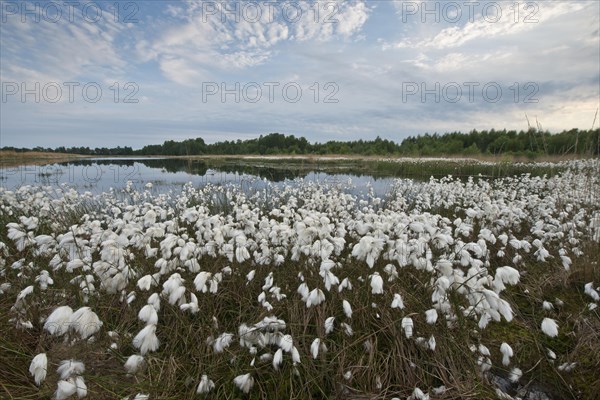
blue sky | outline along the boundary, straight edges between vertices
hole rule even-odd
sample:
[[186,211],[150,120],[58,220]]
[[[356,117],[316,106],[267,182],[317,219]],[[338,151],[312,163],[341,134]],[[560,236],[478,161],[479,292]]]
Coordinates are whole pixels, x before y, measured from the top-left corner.
[[15,2],[2,0],[0,76],[2,83],[0,146],[131,146],[138,149],[144,145],[201,136],[209,143],[227,139],[245,139],[272,132],[302,135],[313,141],[384,137],[400,142],[407,135],[477,129],[527,129],[526,116],[552,131],[574,128],[591,129],[600,98],[600,1],[477,2],[343,1],[302,2],[121,1],[83,2],[74,7],[62,1]]

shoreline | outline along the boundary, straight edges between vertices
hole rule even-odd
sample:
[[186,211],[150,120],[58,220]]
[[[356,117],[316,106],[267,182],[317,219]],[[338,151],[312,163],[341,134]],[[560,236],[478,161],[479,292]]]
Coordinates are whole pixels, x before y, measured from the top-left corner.
[[271,155],[256,155],[252,154],[242,155],[223,154],[215,155],[188,155],[184,156],[164,155],[135,155],[127,156],[119,155],[115,156],[109,155],[85,155],[65,153],[31,152],[20,153],[11,151],[0,151],[0,167],[12,167],[26,165],[38,165],[88,159],[122,159],[126,160],[147,159],[172,159],[195,160],[222,160],[273,161],[286,161],[326,162],[347,161],[382,162],[417,163],[442,162],[473,164],[496,164],[509,163],[518,164],[554,163],[588,158],[579,158],[571,155],[567,156],[546,156],[529,159],[527,157],[507,155],[491,156],[482,155],[478,156],[462,156],[458,155],[442,156],[414,156],[376,155],[372,156],[329,154],[325,155],[310,154],[300,155],[281,154]]

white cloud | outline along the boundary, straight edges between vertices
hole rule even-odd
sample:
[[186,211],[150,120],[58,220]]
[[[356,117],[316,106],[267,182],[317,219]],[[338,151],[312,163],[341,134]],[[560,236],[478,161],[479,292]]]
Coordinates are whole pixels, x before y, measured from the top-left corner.
[[[95,23],[88,22],[76,13],[71,23],[66,15],[54,24],[41,18],[39,22],[21,22],[19,15],[9,16],[6,22],[2,22],[2,35],[0,35],[0,44],[3,49],[2,80],[11,80],[47,82],[65,82],[89,77],[101,81],[105,75],[120,76],[128,63],[120,56],[116,41],[117,37],[128,29],[127,25],[114,22],[113,18],[106,15]],[[28,9],[35,9],[34,3],[28,3]]]
[[300,41],[315,39],[319,41],[326,41],[330,40],[337,35],[345,38],[349,38],[360,31],[368,19],[371,10],[364,1],[346,2],[339,1],[325,2],[322,1],[317,3],[320,11],[317,16],[312,10],[316,6],[306,2],[299,3],[302,7],[303,11],[300,20],[291,24],[291,28],[293,33],[293,37]]
[[[227,70],[243,69],[260,65],[270,61],[274,54],[272,49],[278,44],[285,41],[307,41],[326,42],[338,37],[345,39],[350,39],[361,30],[368,18],[370,11],[364,1],[312,2],[294,2],[292,7],[286,7],[284,2],[269,8],[260,2],[260,20],[257,14],[244,13],[243,2],[209,2],[210,6],[197,0],[176,6],[170,5],[166,12],[177,21],[163,33],[154,33],[155,39],[146,39],[137,46],[142,60],[154,59],[158,61],[166,78],[181,84],[193,84],[197,78],[189,69],[194,68],[206,71],[214,69]],[[235,10],[239,15],[239,21],[230,10]],[[336,19],[338,23],[332,23],[329,19]]]
[[161,70],[169,80],[184,85],[189,82],[197,81],[202,79],[202,75],[201,70],[190,65],[186,60],[179,58],[162,57],[159,62],[160,68]]
[[[394,43],[384,43],[384,49],[395,48],[423,48],[446,49],[460,47],[470,42],[478,40],[484,40],[510,35],[516,35],[542,27],[545,22],[582,10],[586,4],[577,1],[563,2],[558,1],[554,2],[534,2],[540,9],[529,17],[531,10],[523,15],[519,15],[518,22],[515,22],[515,13],[510,8],[514,3],[509,2],[495,3],[498,7],[502,6],[502,13],[498,20],[490,14],[479,14],[477,18],[462,25],[457,24],[443,29],[432,37],[415,40],[411,38],[406,38]],[[525,22],[526,17],[531,22]],[[435,18],[430,15],[430,19]]]
[[[3,104],[2,145],[55,145],[57,136],[69,135],[69,145],[106,145],[105,131],[113,132],[114,145],[142,145],[170,138],[176,139],[201,135],[208,141],[245,137],[275,131],[307,136],[311,141],[335,138],[370,138],[379,134],[399,141],[404,135],[437,131],[483,129],[526,128],[525,113],[550,129],[589,128],[598,105],[599,2],[539,2],[538,24],[482,23],[481,18],[453,27],[446,23],[400,24],[391,4],[356,1],[338,2],[337,23],[324,23],[330,10],[321,9],[316,21],[309,2],[300,2],[304,12],[297,22],[286,21],[279,8],[271,22],[265,12],[257,22],[222,20],[218,13],[204,20],[205,1],[179,2],[158,1],[140,3],[139,24],[115,24],[111,19],[95,24],[22,24],[18,18],[1,26],[2,63],[0,77],[4,81],[41,81],[98,80],[107,93],[101,102],[92,104],[79,101],[73,104],[25,104],[15,101]],[[536,82],[539,86],[539,104],[505,101],[496,104],[462,101],[456,104],[428,101],[402,102],[402,84],[409,81],[426,84],[427,88],[451,82],[499,82],[510,97],[509,85]],[[222,102],[219,93],[204,104],[200,86],[205,81],[225,82],[229,89],[237,82],[280,82],[274,102]],[[124,82],[134,80],[139,84],[139,105],[113,104],[109,87],[114,79]],[[283,102],[281,88],[287,82],[298,82],[304,92],[299,103]],[[334,82],[340,90],[334,95],[340,103],[324,104],[326,82]],[[314,83],[319,83],[320,102],[313,102]]]

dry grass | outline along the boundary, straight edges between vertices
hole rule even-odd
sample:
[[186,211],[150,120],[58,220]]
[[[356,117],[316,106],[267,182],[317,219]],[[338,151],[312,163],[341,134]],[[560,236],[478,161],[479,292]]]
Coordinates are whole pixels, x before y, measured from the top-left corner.
[[90,156],[86,156],[74,154],[59,153],[39,152],[19,152],[0,150],[0,167],[10,167],[22,165],[41,165],[49,163],[60,162],[76,159],[88,158]]
[[[137,332],[143,325],[135,315],[146,299],[141,295],[129,306],[123,305],[117,295],[104,295],[89,302],[105,324],[95,343],[78,342],[72,345],[46,334],[38,322],[31,331],[6,330],[1,339],[0,388],[6,398],[50,398],[58,379],[55,371],[60,361],[73,358],[83,361],[86,366],[85,379],[92,399],[114,399],[141,392],[154,394],[153,398],[170,399],[192,398],[202,374],[208,374],[218,385],[213,398],[236,398],[240,395],[230,384],[236,375],[254,370],[256,385],[248,398],[295,398],[384,399],[396,396],[406,399],[414,387],[449,387],[442,399],[475,399],[494,398],[485,377],[480,376],[468,344],[485,343],[491,350],[495,373],[507,376],[508,370],[501,366],[499,345],[505,340],[514,348],[517,363],[532,381],[543,384],[545,389],[559,398],[589,398],[597,391],[600,380],[593,373],[600,365],[600,320],[597,313],[584,311],[587,304],[580,282],[565,285],[571,276],[576,275],[580,264],[574,265],[571,273],[556,273],[557,266],[531,266],[518,286],[510,289],[507,296],[517,314],[513,322],[492,323],[481,334],[475,333],[476,321],[462,317],[450,328],[440,321],[433,327],[425,322],[424,312],[430,305],[430,288],[422,284],[429,276],[409,267],[399,270],[400,278],[388,285],[385,295],[371,295],[366,282],[353,279],[354,291],[327,292],[328,300],[320,306],[306,309],[300,301],[273,303],[275,311],[268,312],[257,307],[256,296],[263,284],[259,267],[256,278],[247,285],[245,275],[254,266],[243,264],[236,266],[234,275],[225,278],[217,295],[198,294],[201,312],[196,315],[187,314],[163,301],[157,333],[161,342],[159,352],[148,354],[146,369],[135,377],[127,376],[122,366],[128,355],[136,353],[126,332]],[[297,377],[288,355],[281,370],[276,372],[269,363],[256,362],[257,368],[248,367],[253,357],[235,343],[223,354],[215,354],[206,343],[206,338],[225,332],[236,333],[240,323],[254,324],[267,315],[276,315],[288,322],[286,332],[291,334],[303,358]],[[287,264],[275,269],[275,280],[289,296],[296,296],[297,271],[303,271],[309,287],[315,287],[321,280],[313,265],[306,260],[299,263]],[[438,344],[435,351],[422,348],[406,338],[400,326],[400,319],[407,313],[389,308],[393,293],[401,293],[415,323],[415,336],[435,337]],[[546,338],[539,331],[541,300],[560,297],[566,304],[552,316],[559,321],[561,336],[555,339]],[[30,360],[39,352],[47,352],[50,366],[47,380],[37,389],[27,371]],[[57,272],[55,289],[47,291],[44,304],[72,304],[73,289],[56,289],[67,285]],[[309,358],[311,341],[320,336],[330,350],[314,361]],[[7,296],[0,296],[0,324],[8,327],[11,303]],[[573,375],[558,374],[556,368],[561,362],[575,360],[582,366]],[[365,276],[365,266],[356,263],[344,266],[348,276]],[[336,316],[336,332],[325,336],[324,319],[329,316]],[[203,270],[217,272],[228,263],[218,259],[203,265]],[[111,350],[107,331],[121,332],[117,350]],[[353,305],[354,312],[351,321],[342,313],[342,298]],[[341,322],[349,322],[356,333],[349,337],[338,327]],[[561,354],[560,359],[552,363],[546,356],[546,346]],[[33,311],[36,320],[50,311],[42,305]],[[154,265],[141,263],[135,266],[144,273],[154,270]],[[353,378],[348,382],[342,377],[349,370]],[[372,269],[381,271],[385,263],[378,263]],[[213,316],[218,320],[218,327],[214,327]],[[462,304],[457,296],[456,307]],[[188,280],[188,290],[194,288]]]
[[[298,272],[302,272],[309,287],[322,287],[317,265],[306,258],[274,268],[253,265],[249,262],[232,265],[234,273],[224,278],[216,295],[197,293],[200,313],[193,315],[162,301],[157,332],[161,344],[159,350],[146,356],[146,368],[135,376],[127,376],[123,366],[127,356],[138,353],[132,346],[132,338],[144,325],[137,317],[137,312],[145,303],[148,294],[140,292],[130,306],[120,300],[120,295],[101,294],[91,298],[89,304],[105,324],[93,343],[79,342],[71,345],[44,332],[40,318],[48,315],[55,306],[68,304],[74,308],[83,305],[78,288],[68,282],[74,276],[63,271],[53,272],[55,285],[39,296],[28,312],[34,326],[33,330],[17,331],[12,326],[10,309],[20,288],[18,271],[7,268],[5,279],[17,287],[7,295],[0,295],[0,326],[5,328],[0,336],[0,398],[15,399],[51,398],[57,382],[56,368],[63,359],[76,358],[86,364],[85,379],[91,399],[115,399],[140,393],[152,393],[154,399],[192,399],[201,376],[206,373],[218,386],[209,398],[232,399],[243,397],[232,383],[234,376],[252,371],[256,383],[248,398],[334,399],[372,399],[407,398],[415,387],[427,388],[445,385],[449,390],[436,399],[496,399],[487,376],[481,375],[470,345],[484,344],[490,349],[494,375],[507,376],[512,366],[519,366],[525,374],[520,383],[526,387],[539,387],[556,399],[594,399],[600,389],[600,318],[598,310],[588,310],[590,299],[583,292],[583,285],[589,281],[599,282],[600,247],[588,238],[582,238],[584,255],[574,260],[569,272],[557,261],[538,263],[531,254],[523,260],[521,283],[502,292],[516,314],[512,322],[493,322],[484,330],[476,329],[478,320],[465,317],[459,308],[466,305],[463,296],[450,296],[458,319],[452,324],[446,324],[442,316],[434,326],[426,324],[424,312],[431,307],[431,274],[409,267],[399,268],[399,279],[385,283],[385,295],[371,295],[367,276],[375,271],[386,277],[383,269],[387,262],[381,260],[371,269],[348,257],[349,249],[338,258],[345,264],[340,279],[349,276],[355,288],[338,293],[336,287],[326,293],[327,301],[308,310],[297,297]],[[205,340],[227,331],[236,334],[241,323],[254,324],[271,314],[283,319],[302,357],[302,363],[295,368],[286,354],[281,370],[275,372],[270,362],[255,361],[255,367],[250,367],[253,357],[235,341],[224,353],[216,354]],[[276,284],[294,301],[271,301],[275,309],[271,313],[260,307],[257,300],[266,275],[273,270]],[[30,360],[39,352],[46,352],[49,360],[49,376],[39,389],[28,374]],[[435,351],[421,347],[413,340],[405,337],[399,321],[406,316],[413,318],[415,335],[428,339],[434,334],[437,344]],[[7,265],[21,258],[31,259],[38,265],[48,265],[48,259],[17,251],[2,230],[0,240],[12,246]],[[545,316],[557,319],[560,329],[559,338],[547,338],[538,327]],[[142,275],[156,272],[153,261],[138,252],[131,266]],[[201,270],[215,273],[230,264],[225,258],[201,259]],[[510,368],[502,366],[499,348],[502,342],[508,342],[516,353]],[[329,349],[315,360],[309,357],[311,342],[320,337]],[[389,308],[395,293],[400,293],[409,312]],[[336,330],[329,335],[325,334],[324,320],[330,316],[336,317]],[[544,300],[553,302],[559,297],[565,305],[545,312],[541,305]],[[578,362],[573,373],[559,372],[558,366],[566,362]],[[344,299],[350,302],[354,312],[350,320],[344,315],[342,304]],[[339,328],[343,321],[351,324],[355,334],[349,337]],[[510,265],[511,254],[504,259],[493,259],[492,270],[501,265]],[[187,290],[196,292],[191,275],[185,275]],[[256,278],[247,284],[246,274],[255,268]],[[76,216],[68,216],[64,226],[76,223]],[[558,354],[556,361],[548,357],[547,348]],[[501,245],[489,245],[490,254],[495,254]],[[108,331],[119,332],[118,339],[109,338]],[[474,232],[465,242],[476,240],[478,232]],[[352,379],[346,380],[343,375],[352,372]],[[118,349],[109,348],[115,342]]]

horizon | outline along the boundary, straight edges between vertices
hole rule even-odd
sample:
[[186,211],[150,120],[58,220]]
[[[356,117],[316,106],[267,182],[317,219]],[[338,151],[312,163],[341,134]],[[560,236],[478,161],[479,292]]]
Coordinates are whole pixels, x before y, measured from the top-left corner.
[[253,138],[265,132],[291,132],[312,142],[373,139],[377,136],[400,143],[404,138],[427,132],[449,132],[493,129],[526,130],[530,124],[552,132],[592,128],[600,97],[600,74],[599,3],[586,1],[526,2],[483,1],[476,6],[466,2],[369,2],[357,0],[342,2],[287,2],[283,3],[187,1],[183,2],[87,2],[75,6],[67,2],[2,2],[0,30],[2,100],[1,147],[50,147],[59,142],[68,147],[140,147],[147,144],[201,137],[208,143]]
[[[201,137],[183,139],[178,141],[166,140],[161,143],[156,143],[146,144],[141,147],[136,148],[129,146],[98,147],[82,146],[66,146],[44,147],[40,146],[28,147],[22,147],[6,146],[0,147],[0,151],[26,151],[41,152],[45,151],[58,152],[62,152],[67,151],[71,153],[76,149],[88,149],[85,151],[90,151],[123,149],[128,151],[141,152],[139,155],[151,155],[155,153],[144,153],[144,149],[148,151],[152,147],[162,147],[169,142],[180,144],[190,141],[201,139],[206,146],[216,146],[230,143],[236,146],[243,145],[252,142],[257,142],[266,137],[279,135],[285,138],[293,138],[296,140],[304,139],[310,146],[326,146],[331,143],[346,144],[353,144],[363,141],[365,145],[372,145],[378,140],[390,142],[397,146],[399,151],[404,144],[406,139],[418,140],[424,137],[436,138],[443,142],[445,137],[454,135],[458,135],[467,138],[467,142],[470,141],[469,137],[474,133],[480,135],[488,135],[494,133],[500,133],[505,134],[515,133],[522,140],[523,134],[534,135],[551,135],[549,136],[570,134],[574,131],[584,134],[593,135],[593,132],[600,131],[600,127],[588,130],[575,128],[559,132],[541,131],[531,127],[527,130],[521,130],[495,129],[479,131],[475,130],[468,132],[450,132],[440,133],[436,132],[432,133],[427,132],[419,135],[413,135],[406,137],[400,141],[382,138],[379,135],[374,138],[365,139],[343,140],[311,141],[302,136],[275,132],[260,135],[256,137],[242,140],[226,140],[208,143]],[[573,151],[578,152],[573,148],[568,149],[563,148],[563,155]],[[543,151],[548,156],[547,149],[539,148],[536,140],[536,151]],[[287,154],[284,148],[277,147],[281,152],[275,154]],[[200,152],[199,154],[231,154],[229,153],[206,153]],[[524,148],[516,153],[522,153],[528,151],[529,149]],[[317,150],[312,148],[312,151],[305,154],[313,154]],[[447,154],[460,154],[462,153],[454,151]],[[576,143],[571,143],[571,146],[577,147]],[[469,151],[465,146],[462,151]],[[352,151],[348,154],[359,154]],[[589,150],[593,152],[593,144]],[[598,139],[598,145],[600,145],[600,136]],[[576,142],[577,142],[579,135],[576,135]],[[480,149],[482,155],[484,155],[484,151]],[[241,154],[255,154],[242,152]],[[73,154],[86,154],[88,153],[75,153]],[[593,138],[591,142],[596,142]],[[100,155],[105,154],[109,153],[100,153]],[[452,141],[456,140],[455,136]],[[571,135],[570,139],[574,139]],[[596,151],[600,151],[597,147]]]

